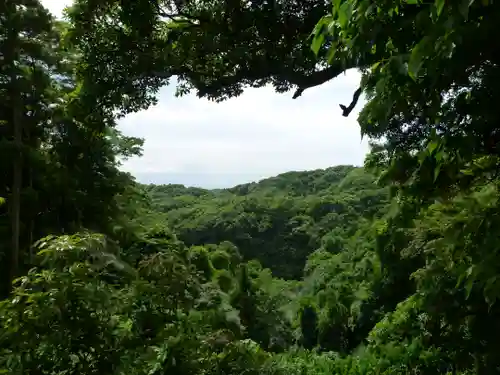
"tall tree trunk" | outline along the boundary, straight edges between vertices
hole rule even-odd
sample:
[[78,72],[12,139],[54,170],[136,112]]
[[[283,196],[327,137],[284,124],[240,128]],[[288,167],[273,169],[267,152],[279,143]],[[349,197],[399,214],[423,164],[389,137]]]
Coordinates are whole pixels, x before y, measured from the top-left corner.
[[[28,234],[27,232],[28,237],[29,255],[29,264],[30,268],[33,265],[34,261],[34,251],[33,247],[34,237],[35,221],[35,217],[33,214],[33,210],[31,210],[29,221]],[[33,168],[29,168],[29,185],[30,189],[33,189]]]
[[13,176],[12,185],[11,208],[11,225],[12,229],[11,248],[10,277],[11,281],[19,275],[20,245],[20,221],[21,201],[22,179],[22,137],[23,133],[22,114],[22,110],[16,85],[17,80],[15,74],[12,77],[13,97],[13,119],[14,143],[15,153],[13,163]]
[[[13,170],[12,186],[9,209],[10,213],[11,229],[10,270],[9,275],[11,284],[13,279],[19,275],[20,241],[20,220],[21,200],[22,178],[22,168],[23,114],[22,101],[18,79],[18,75],[19,71],[15,63],[19,60],[19,33],[15,15],[17,8],[9,2],[11,15],[5,23],[8,29],[8,36],[6,44],[5,62],[9,68],[9,75],[10,81],[8,87],[8,92],[12,113],[11,122],[11,126],[13,138],[14,152],[12,164]],[[11,285],[9,285],[9,292],[11,289]]]

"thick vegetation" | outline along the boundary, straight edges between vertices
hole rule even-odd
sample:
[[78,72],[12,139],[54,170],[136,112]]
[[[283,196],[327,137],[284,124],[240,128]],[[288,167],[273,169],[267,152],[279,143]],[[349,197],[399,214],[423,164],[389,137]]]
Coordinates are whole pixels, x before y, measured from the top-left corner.
[[[265,375],[370,374],[495,374],[500,370],[499,234],[500,191],[498,142],[500,56],[496,33],[500,19],[500,4],[489,0],[446,1],[294,0],[258,1],[76,0],[65,22],[57,21],[35,0],[4,0],[0,5],[0,154],[2,158],[0,188],[0,373],[43,375],[261,374]],[[309,87],[328,81],[349,68],[359,68],[364,76],[351,104],[341,106],[347,117],[362,92],[368,100],[358,119],[363,133],[373,141],[364,169],[342,166],[321,171],[288,173],[256,183],[213,191],[176,185],[142,186],[119,170],[121,159],[140,154],[142,141],[124,136],[115,128],[118,117],[153,104],[156,90],[176,75],[180,94],[193,89],[200,95],[220,101],[240,94],[245,87],[272,84],[280,92],[295,88],[296,99]]]
[[383,214],[388,203],[388,191],[376,186],[374,177],[359,169],[345,166],[310,172],[291,172],[256,183],[240,185],[230,189],[211,191],[174,185],[158,186],[146,186],[145,190],[151,195],[154,208],[165,213],[165,220],[183,242],[189,245],[217,244],[223,241],[229,241],[236,245],[246,260],[257,259],[276,276],[291,279],[301,279],[307,256],[320,247],[330,252],[341,252],[349,239],[373,220]]

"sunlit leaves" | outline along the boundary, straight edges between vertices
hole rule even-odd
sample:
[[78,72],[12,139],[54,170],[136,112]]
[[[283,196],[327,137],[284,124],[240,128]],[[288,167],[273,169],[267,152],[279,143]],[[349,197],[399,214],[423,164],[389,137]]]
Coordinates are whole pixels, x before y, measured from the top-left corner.
[[325,38],[328,38],[330,44],[329,51],[327,57],[330,62],[335,56],[337,45],[329,36],[333,33],[333,30],[336,26],[336,21],[332,15],[326,15],[321,19],[315,27],[312,33],[312,41],[311,48],[315,55],[318,55],[321,49],[325,43]]
[[[100,235],[83,234],[43,239],[40,243],[44,266],[56,267],[47,269],[37,268],[18,280],[13,297],[0,303],[0,315],[4,324],[1,329],[0,368],[6,368],[10,374],[21,374],[35,369],[61,375],[69,371],[88,375],[114,368],[120,373],[139,374],[166,370],[202,373],[216,366],[222,359],[212,355],[211,347],[217,344],[205,339],[227,321],[226,325],[238,323],[231,314],[231,306],[220,307],[220,302],[204,307],[194,302],[192,298],[201,299],[206,291],[196,280],[197,275],[183,259],[170,250],[158,248],[158,255],[148,258],[138,272],[139,278],[124,274],[111,278],[105,267],[109,264],[105,255],[114,251]],[[205,312],[191,310],[194,303]],[[18,358],[16,352],[23,352],[26,357]],[[104,257],[104,267],[96,267]]]

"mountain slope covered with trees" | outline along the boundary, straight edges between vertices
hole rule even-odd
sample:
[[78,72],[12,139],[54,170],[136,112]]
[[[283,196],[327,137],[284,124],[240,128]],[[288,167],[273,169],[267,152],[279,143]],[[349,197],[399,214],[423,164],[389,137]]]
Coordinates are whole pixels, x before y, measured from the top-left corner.
[[382,216],[387,210],[389,199],[388,190],[376,185],[374,176],[356,167],[340,166],[327,169],[308,172],[290,172],[255,183],[240,185],[230,189],[206,190],[173,185],[157,186],[145,186],[145,190],[150,194],[155,209],[164,213],[168,224],[182,241],[189,245],[215,244],[225,241],[233,242],[239,249],[246,260],[257,259],[276,276],[290,279],[300,279],[308,255],[320,247],[330,252],[340,252],[348,240],[374,220]]
[[[228,375],[380,375],[427,374],[488,375],[500,372],[499,232],[500,218],[500,143],[499,139],[500,57],[497,33],[500,17],[500,3],[489,0],[446,1],[296,0],[257,1],[221,0],[75,0],[63,21],[54,19],[38,0],[6,0],[0,3],[0,267],[0,373],[16,375],[159,375],[171,374]],[[120,117],[154,105],[157,91],[175,76],[179,95],[194,91],[200,96],[218,101],[240,95],[246,87],[272,84],[278,93],[295,89],[295,99],[353,67],[363,74],[351,104],[341,104],[343,116],[349,116],[362,92],[367,100],[358,118],[362,134],[372,141],[363,169],[341,166],[321,171],[291,173],[225,190],[207,190],[177,186],[142,186],[120,169],[122,159],[141,154],[142,140],[121,135],[116,126]]]

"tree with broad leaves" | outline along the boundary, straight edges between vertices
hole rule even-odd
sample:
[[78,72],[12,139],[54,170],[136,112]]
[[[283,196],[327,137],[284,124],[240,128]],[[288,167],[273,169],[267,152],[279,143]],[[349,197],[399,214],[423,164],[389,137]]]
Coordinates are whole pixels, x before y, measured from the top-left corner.
[[[315,31],[315,43],[324,47],[330,43],[325,40],[336,40],[329,47],[334,60],[344,58],[340,51],[349,50],[352,55],[364,54],[370,48],[380,57],[365,72],[363,88],[369,100],[358,119],[363,133],[374,139],[381,139],[382,147],[375,147],[368,163],[374,165],[386,165],[385,180],[396,182],[407,192],[420,199],[438,196],[453,196],[479,179],[486,180],[494,176],[498,169],[499,141],[498,132],[499,114],[495,107],[500,95],[498,80],[500,76],[500,51],[495,35],[500,18],[500,6],[494,1],[463,1],[448,3],[443,0],[428,2],[417,0],[391,2],[379,5],[369,1],[347,1],[333,1],[333,10],[321,19]],[[371,48],[367,38],[371,32],[374,42]],[[387,25],[392,31],[382,30]]]
[[[81,74],[87,78],[89,90],[107,98],[107,104],[119,107],[126,112],[136,110],[153,103],[155,91],[175,76],[178,83],[177,92],[180,96],[193,90],[201,97],[219,101],[240,95],[246,87],[261,87],[270,83],[278,93],[294,90],[293,98],[298,98],[306,89],[325,83],[351,68],[366,68],[377,60],[377,54],[341,52],[343,58],[332,60],[327,47],[315,46],[317,54],[311,49],[311,35],[318,21],[331,7],[330,2],[323,0],[286,0],[241,2],[237,0],[195,1],[173,1],[153,0],[126,1],[108,0],[104,1],[78,0],[70,10],[69,15],[73,26],[69,35],[83,55]],[[353,103],[342,107],[345,117],[351,112],[361,93],[358,89],[354,94]],[[391,31],[385,24],[381,30]]]

